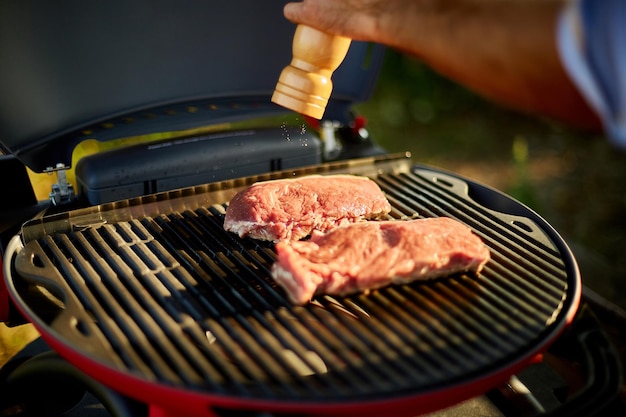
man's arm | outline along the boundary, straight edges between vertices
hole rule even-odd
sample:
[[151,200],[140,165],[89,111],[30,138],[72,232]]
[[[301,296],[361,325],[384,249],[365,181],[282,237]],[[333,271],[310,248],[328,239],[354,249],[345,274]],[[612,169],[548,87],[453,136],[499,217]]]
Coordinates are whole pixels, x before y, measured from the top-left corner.
[[435,70],[490,99],[517,109],[558,119],[578,127],[600,129],[601,125],[597,116],[590,108],[566,74],[558,56],[556,41],[556,27],[558,14],[563,4],[561,0],[305,0],[303,2],[286,4],[284,11],[286,17],[296,23],[304,23],[333,34],[338,34],[357,40],[378,42],[416,56]]

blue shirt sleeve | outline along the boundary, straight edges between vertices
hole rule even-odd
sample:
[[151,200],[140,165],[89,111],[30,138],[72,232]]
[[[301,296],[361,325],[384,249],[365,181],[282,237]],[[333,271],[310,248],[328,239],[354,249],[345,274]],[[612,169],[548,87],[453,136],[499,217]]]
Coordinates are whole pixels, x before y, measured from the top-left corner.
[[606,134],[613,143],[626,151],[626,0],[572,0],[560,15],[557,36],[557,42],[562,61],[566,70],[583,95],[602,120]]

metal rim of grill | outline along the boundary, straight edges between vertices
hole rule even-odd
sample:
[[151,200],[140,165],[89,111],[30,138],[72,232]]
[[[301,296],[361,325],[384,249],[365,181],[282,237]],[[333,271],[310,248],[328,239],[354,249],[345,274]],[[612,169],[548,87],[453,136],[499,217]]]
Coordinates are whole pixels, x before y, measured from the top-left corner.
[[[402,162],[402,169],[375,160],[370,170],[392,205],[391,219],[442,216],[454,217],[472,228],[489,246],[492,258],[479,276],[458,275],[431,281],[382,288],[369,293],[342,297],[321,296],[307,306],[293,306],[272,280],[269,271],[275,257],[272,244],[240,238],[223,230],[222,223],[228,196],[247,181],[230,182],[226,194],[220,188],[218,201],[202,195],[191,197],[198,204],[146,216],[124,218],[119,212],[136,213],[130,202],[97,209],[97,222],[78,224],[91,216],[44,219],[24,228],[25,237],[35,229],[34,236],[17,255],[15,267],[18,277],[29,285],[16,285],[13,296],[33,314],[33,320],[76,352],[124,375],[182,390],[252,400],[346,402],[424,393],[474,378],[516,360],[561,331],[575,304],[580,279],[575,262],[562,239],[539,216],[502,194],[442,172]],[[486,205],[484,195],[495,205],[510,212],[498,211]],[[40,305],[41,292],[51,302]],[[114,213],[105,221],[101,214],[109,210]],[[34,286],[38,302],[29,299]]]

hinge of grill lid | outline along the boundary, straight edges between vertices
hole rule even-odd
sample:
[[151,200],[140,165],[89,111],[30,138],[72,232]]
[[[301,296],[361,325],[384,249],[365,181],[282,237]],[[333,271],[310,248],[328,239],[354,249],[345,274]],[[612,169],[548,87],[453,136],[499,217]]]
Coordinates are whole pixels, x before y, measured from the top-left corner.
[[66,172],[68,168],[62,163],[58,163],[55,168],[49,167],[44,171],[50,174],[56,171],[57,177],[57,182],[52,185],[52,189],[49,195],[49,197],[53,205],[58,206],[72,202],[75,198],[75,193],[72,184],[68,182]]

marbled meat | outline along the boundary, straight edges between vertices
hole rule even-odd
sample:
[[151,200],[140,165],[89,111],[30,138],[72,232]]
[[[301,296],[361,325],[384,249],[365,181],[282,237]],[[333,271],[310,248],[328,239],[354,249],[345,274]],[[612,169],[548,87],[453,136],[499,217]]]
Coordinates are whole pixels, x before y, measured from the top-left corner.
[[375,289],[391,284],[399,284],[447,276],[454,273],[467,272],[479,273],[490,257],[489,250],[479,237],[473,233],[469,227],[451,218],[442,217],[422,219],[390,221],[372,221],[353,224],[335,229],[327,233],[313,233],[309,241],[280,242],[275,245],[278,258],[272,269],[272,276],[285,291],[294,304],[304,304],[318,294],[342,295]]
[[343,225],[364,220],[378,218],[390,212],[391,207],[383,192],[375,182],[366,177],[351,175],[331,175],[327,176],[314,175],[298,178],[258,182],[236,194],[230,202],[226,210],[224,229],[244,237],[248,236],[252,238],[277,242],[281,240],[299,240],[309,235],[315,230],[324,232]]

